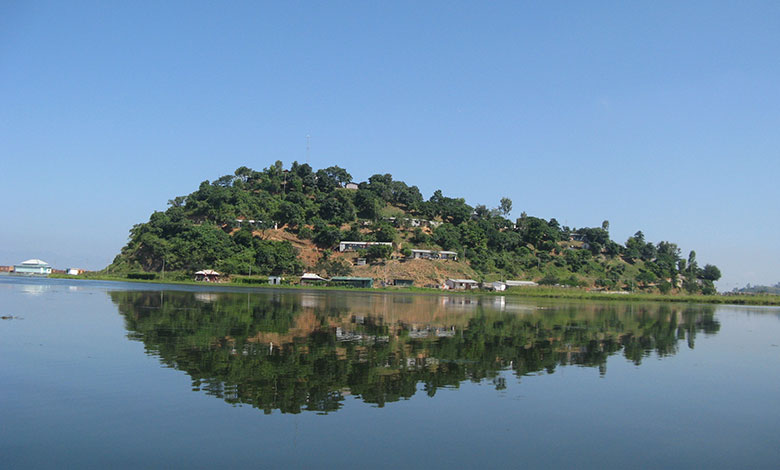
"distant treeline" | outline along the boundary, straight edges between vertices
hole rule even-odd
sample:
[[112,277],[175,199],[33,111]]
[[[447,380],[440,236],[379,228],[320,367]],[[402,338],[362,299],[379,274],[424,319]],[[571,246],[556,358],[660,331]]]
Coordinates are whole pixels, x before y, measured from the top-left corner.
[[742,288],[736,288],[732,291],[737,293],[756,294],[780,294],[780,281],[778,283],[772,286],[765,286],[761,285],[757,286],[752,286],[749,284]]

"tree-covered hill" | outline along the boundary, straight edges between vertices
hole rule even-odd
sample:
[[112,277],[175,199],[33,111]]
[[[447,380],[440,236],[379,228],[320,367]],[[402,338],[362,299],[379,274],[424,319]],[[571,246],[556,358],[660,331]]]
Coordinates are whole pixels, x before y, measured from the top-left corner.
[[[496,208],[468,205],[463,198],[446,197],[439,189],[426,201],[417,187],[393,179],[390,174],[377,174],[356,185],[347,170],[334,166],[316,171],[307,164],[294,163],[288,170],[279,162],[259,172],[244,166],[211,182],[203,181],[195,192],[169,200],[168,210],[153,213],[148,222],[133,226],[129,241],[108,269],[115,271],[194,271],[210,267],[231,274],[299,274],[305,269],[332,275],[345,275],[364,268],[352,268],[356,256],[368,258],[369,263],[402,263],[414,249],[450,250],[459,253],[459,261],[436,260],[444,273],[458,265],[456,272],[473,272],[482,279],[532,279],[544,284],[588,285],[609,289],[655,289],[665,292],[679,287],[691,292],[714,292],[713,282],[720,278],[720,271],[713,265],[699,266],[693,251],[684,259],[675,243],[647,241],[640,230],[621,245],[610,238],[608,220],[595,227],[563,227],[555,220],[523,215],[513,221],[506,218],[512,208],[512,200],[503,197]],[[335,253],[340,241],[368,241],[393,242],[392,247],[376,246],[356,254]]]

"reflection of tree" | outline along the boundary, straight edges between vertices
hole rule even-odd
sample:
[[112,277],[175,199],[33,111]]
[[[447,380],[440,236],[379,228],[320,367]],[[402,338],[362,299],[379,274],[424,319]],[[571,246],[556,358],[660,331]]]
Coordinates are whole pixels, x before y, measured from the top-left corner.
[[543,371],[553,373],[561,364],[595,367],[604,375],[608,356],[620,353],[638,365],[648,355],[666,356],[675,354],[682,339],[692,347],[697,333],[714,334],[719,328],[711,307],[672,307],[668,305],[618,304],[573,304],[519,314],[503,312],[478,302],[452,306],[436,297],[416,297],[323,295],[309,300],[297,293],[209,294],[182,292],[110,292],[112,298],[125,318],[130,338],[144,342],[147,352],[160,357],[162,364],[188,372],[196,389],[234,404],[248,404],[264,410],[297,413],[303,410],[327,412],[339,409],[347,393],[379,406],[415,395],[419,383],[430,397],[443,387],[457,387],[461,382],[491,380],[498,390],[507,386],[501,370],[511,370],[518,377]]

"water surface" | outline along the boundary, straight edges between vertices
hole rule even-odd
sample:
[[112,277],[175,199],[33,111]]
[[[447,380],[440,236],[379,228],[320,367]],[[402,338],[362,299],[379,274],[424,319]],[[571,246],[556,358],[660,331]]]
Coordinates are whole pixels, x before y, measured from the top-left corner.
[[597,467],[777,467],[780,455],[776,442],[780,424],[780,308],[647,303],[556,302],[497,297],[229,289],[0,277],[0,315],[12,318],[0,321],[0,454],[6,467],[207,467],[226,464],[259,467]]

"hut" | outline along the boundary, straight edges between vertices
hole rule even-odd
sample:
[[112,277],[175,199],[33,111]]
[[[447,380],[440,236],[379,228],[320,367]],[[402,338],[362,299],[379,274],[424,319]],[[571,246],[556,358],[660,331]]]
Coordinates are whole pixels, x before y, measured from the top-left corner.
[[327,282],[328,280],[314,273],[303,273],[300,279],[300,285],[304,286],[311,285],[321,285]]
[[209,269],[205,270],[202,270],[195,273],[195,281],[214,282],[218,282],[221,275],[219,272]]

